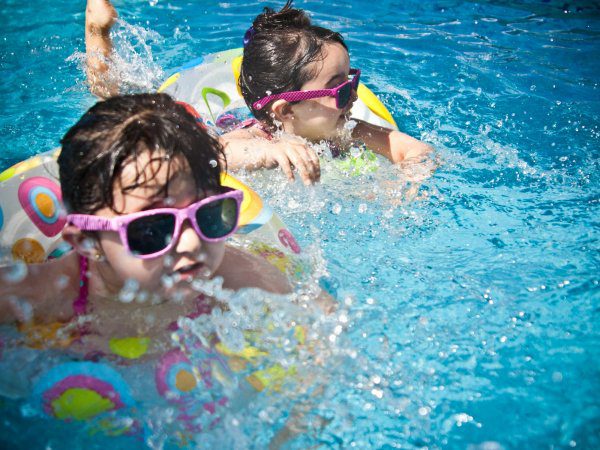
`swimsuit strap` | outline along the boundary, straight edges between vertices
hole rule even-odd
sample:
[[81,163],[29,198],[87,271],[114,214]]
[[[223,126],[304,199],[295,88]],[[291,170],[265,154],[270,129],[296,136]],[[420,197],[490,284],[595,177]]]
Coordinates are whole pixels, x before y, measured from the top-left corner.
[[80,267],[79,293],[77,298],[73,302],[73,309],[75,317],[86,314],[87,310],[88,296],[89,291],[88,274],[88,259],[85,257],[80,255],[79,259]]
[[211,303],[211,299],[206,297],[204,294],[200,294],[195,300],[196,305],[196,311],[188,315],[187,317],[194,319],[202,315],[207,315],[211,313],[213,306]]

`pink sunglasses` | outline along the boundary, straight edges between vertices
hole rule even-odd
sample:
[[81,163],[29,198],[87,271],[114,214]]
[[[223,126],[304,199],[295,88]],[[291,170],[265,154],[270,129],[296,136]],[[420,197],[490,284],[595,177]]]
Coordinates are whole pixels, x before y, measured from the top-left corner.
[[225,239],[236,231],[244,192],[237,190],[231,190],[225,193],[207,197],[184,208],[161,208],[144,211],[111,218],[82,214],[71,214],[67,216],[67,221],[84,231],[118,231],[122,244],[133,255],[142,259],[151,259],[167,253],[179,239],[183,222],[189,220],[195,231],[206,242],[217,242]]
[[281,99],[292,102],[324,97],[335,97],[336,101],[336,107],[341,110],[347,106],[352,97],[352,90],[357,91],[361,72],[359,69],[350,69],[349,74],[354,78],[344,82],[335,88],[329,89],[302,91],[293,91],[270,95],[259,100],[252,105],[255,110],[260,110],[265,107],[268,103],[274,100]]

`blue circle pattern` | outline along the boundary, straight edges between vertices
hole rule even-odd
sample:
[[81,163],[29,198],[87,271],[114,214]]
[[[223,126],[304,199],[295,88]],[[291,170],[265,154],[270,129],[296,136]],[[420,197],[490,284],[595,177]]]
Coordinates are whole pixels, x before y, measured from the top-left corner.
[[[45,187],[40,186],[36,186],[30,190],[28,197],[30,205],[37,215],[40,220],[47,224],[54,224],[59,218],[59,203],[58,199],[54,193],[49,189]],[[36,197],[41,194],[45,194],[49,196],[53,202],[54,206],[54,214],[50,217],[45,216],[39,209],[35,201]]]

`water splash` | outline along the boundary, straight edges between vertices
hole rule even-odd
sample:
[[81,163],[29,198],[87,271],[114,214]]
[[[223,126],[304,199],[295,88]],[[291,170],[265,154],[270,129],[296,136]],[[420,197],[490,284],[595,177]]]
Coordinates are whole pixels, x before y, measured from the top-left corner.
[[[108,73],[105,75],[107,84],[119,86],[119,92],[123,94],[150,92],[156,90],[165,78],[163,69],[153,56],[152,47],[164,43],[164,39],[154,30],[131,24],[119,18],[111,30],[111,37],[113,41],[113,51],[108,59],[98,55],[109,67]],[[84,73],[87,58],[86,53],[76,52],[67,58],[67,62],[76,62]]]

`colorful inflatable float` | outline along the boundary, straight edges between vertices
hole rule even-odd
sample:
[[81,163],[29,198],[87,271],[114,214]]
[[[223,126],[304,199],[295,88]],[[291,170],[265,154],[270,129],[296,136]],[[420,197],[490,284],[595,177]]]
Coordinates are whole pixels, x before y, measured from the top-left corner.
[[[231,119],[249,118],[250,112],[242,98],[238,83],[242,59],[243,48],[237,48],[203,56],[191,61],[180,68],[165,81],[158,91],[167,93],[177,99],[193,106],[201,115],[207,125],[219,128],[226,127]],[[368,87],[361,83],[358,88],[358,99],[354,104],[351,112],[352,117],[385,127],[393,129],[398,129],[396,123],[388,110],[372,91]]]

